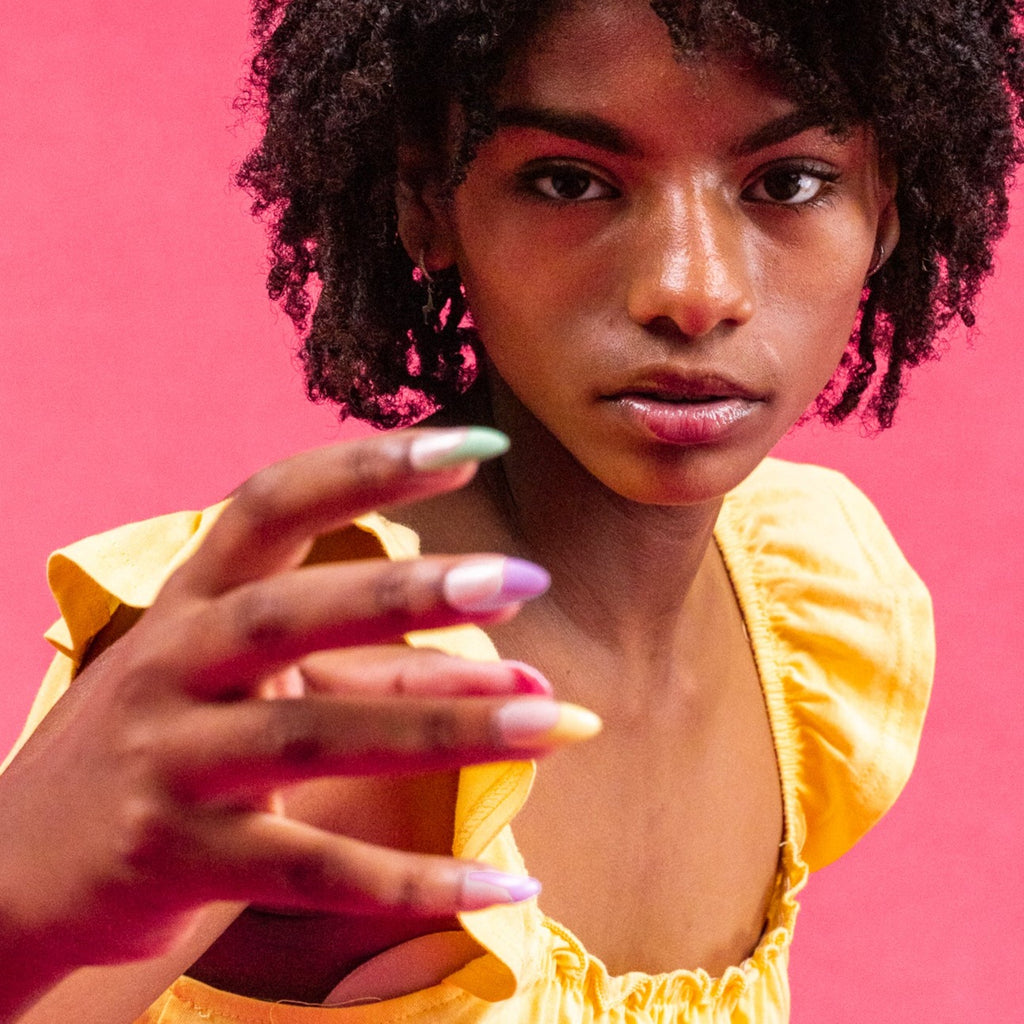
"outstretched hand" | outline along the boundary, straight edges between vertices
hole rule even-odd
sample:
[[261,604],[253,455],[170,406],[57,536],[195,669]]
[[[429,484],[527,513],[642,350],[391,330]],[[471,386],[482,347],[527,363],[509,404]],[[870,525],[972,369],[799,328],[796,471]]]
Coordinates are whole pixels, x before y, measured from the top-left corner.
[[0,778],[0,947],[26,968],[14,985],[13,1011],[76,967],[157,956],[185,940],[206,903],[227,900],[297,908],[437,917],[528,897],[538,890],[532,879],[503,875],[477,863],[386,849],[300,823],[279,813],[278,789],[300,780],[330,775],[396,774],[536,755],[598,730],[591,713],[552,701],[548,685],[535,670],[515,662],[476,663],[397,643],[409,631],[460,624],[501,622],[547,586],[542,569],[494,554],[303,565],[315,540],[368,510],[423,498],[466,484],[480,459],[500,451],[500,434],[475,430],[414,430],[311,451],[264,469],[241,486],[194,557],[172,576],[137,625],[90,663]]

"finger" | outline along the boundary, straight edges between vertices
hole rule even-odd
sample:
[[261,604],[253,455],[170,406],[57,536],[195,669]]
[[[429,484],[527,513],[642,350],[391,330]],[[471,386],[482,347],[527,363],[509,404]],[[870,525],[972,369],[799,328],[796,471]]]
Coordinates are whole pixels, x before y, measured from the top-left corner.
[[[196,876],[205,878],[209,887],[207,898],[245,900],[263,905],[353,913],[387,913],[402,917],[447,918],[458,912],[515,902],[535,896],[541,886],[534,879],[498,872],[484,864],[431,855],[401,852],[328,833],[280,816],[256,812],[208,820],[200,846],[202,863]],[[211,864],[221,866],[221,871],[211,870]]]
[[169,582],[170,592],[182,591],[204,595],[216,595],[245,582],[301,563],[316,536],[347,524],[356,516],[379,507],[423,498],[466,484],[481,459],[495,456],[507,448],[507,437],[494,430],[474,427],[450,429],[417,429],[353,441],[309,451],[269,466],[242,484],[206,538],[199,552]]
[[251,682],[318,650],[397,641],[407,632],[473,622],[495,622],[512,615],[522,602],[547,590],[549,575],[535,564],[502,556],[471,556],[462,558],[438,557],[391,562],[381,559],[308,566],[245,585],[203,605],[190,624],[187,637],[178,632],[170,640],[188,656],[190,686],[193,692],[229,694],[251,687]]
[[517,661],[480,662],[453,656],[428,648],[413,649],[403,644],[323,651],[306,657],[294,668],[298,678],[298,688],[282,690],[281,695],[300,696],[306,693],[425,697],[528,695],[549,696],[552,692],[551,683],[533,667]]
[[591,737],[601,729],[600,719],[586,709],[540,697],[521,697],[503,701],[481,698],[459,700],[366,698],[341,699],[313,696],[299,699],[241,702],[193,709],[178,716],[173,732],[164,735],[157,755],[166,765],[164,773],[175,796],[188,801],[255,799],[280,786],[307,779],[332,775],[396,775],[460,767],[466,764],[535,757],[563,745]]

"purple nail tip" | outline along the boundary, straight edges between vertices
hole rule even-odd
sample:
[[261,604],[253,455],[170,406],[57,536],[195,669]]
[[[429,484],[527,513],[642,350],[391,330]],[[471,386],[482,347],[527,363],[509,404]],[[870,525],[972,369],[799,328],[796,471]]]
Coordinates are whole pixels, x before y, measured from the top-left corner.
[[541,883],[532,877],[521,877],[511,884],[507,885],[507,889],[511,898],[515,902],[520,902],[529,899],[538,895],[541,890]]
[[510,902],[520,902],[538,895],[541,890],[541,885],[538,880],[530,876],[520,876],[498,871],[479,871],[470,873],[469,878],[473,881],[502,890],[507,894]]
[[505,596],[515,598],[526,598],[540,595],[548,589],[551,581],[548,572],[534,563],[521,559],[510,557],[505,560],[502,591]]

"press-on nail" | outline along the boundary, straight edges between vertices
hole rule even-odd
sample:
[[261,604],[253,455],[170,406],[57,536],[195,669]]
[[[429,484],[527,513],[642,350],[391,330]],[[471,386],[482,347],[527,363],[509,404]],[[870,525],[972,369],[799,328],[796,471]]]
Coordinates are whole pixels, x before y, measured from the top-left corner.
[[513,670],[516,679],[515,692],[522,694],[549,696],[553,693],[553,686],[546,677],[532,666],[518,661],[507,661],[504,663]]
[[414,469],[425,471],[441,469],[472,461],[481,461],[498,456],[508,450],[510,442],[506,435],[491,428],[475,427],[441,430],[423,434],[415,438],[409,449],[409,460]]
[[446,602],[455,609],[467,612],[483,612],[496,610],[537,596],[545,592],[550,584],[550,577],[546,571],[533,563],[519,559],[499,557],[481,559],[463,563],[448,571],[443,581],[443,592]]
[[482,870],[468,873],[463,880],[460,904],[463,910],[480,909],[499,904],[518,903],[536,896],[541,888],[540,882],[530,876],[519,876],[497,871]]
[[552,744],[586,739],[597,734],[602,728],[601,719],[590,710],[577,705],[538,698],[510,701],[496,711],[496,723],[503,741],[512,746],[528,746],[536,744]]

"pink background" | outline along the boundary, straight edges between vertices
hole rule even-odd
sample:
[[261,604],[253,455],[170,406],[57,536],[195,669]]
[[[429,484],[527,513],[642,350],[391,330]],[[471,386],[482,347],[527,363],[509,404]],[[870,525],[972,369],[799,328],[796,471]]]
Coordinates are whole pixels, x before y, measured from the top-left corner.
[[[70,540],[136,518],[212,502],[254,469],[275,458],[340,436],[330,411],[306,404],[291,356],[291,325],[262,297],[262,232],[245,216],[246,200],[229,186],[229,172],[251,137],[231,108],[248,45],[244,1],[103,3],[93,0],[10,5],[0,43],[0,299],[3,347],[0,412],[3,567],[0,577],[7,667],[0,690],[0,749],[12,743],[49,655],[39,636],[54,616],[42,573],[46,552]],[[808,426],[782,445],[785,454],[842,467],[870,494],[934,593],[940,637],[937,689],[916,775],[895,811],[853,853],[812,880],[797,934],[793,974],[796,1024],[1012,1020],[1024,1002],[1024,893],[1020,868],[1024,847],[1024,709],[1021,694],[1024,551],[1020,540],[1024,450],[1019,414],[1024,351],[1018,340],[1024,224],[1001,247],[999,275],[988,292],[973,347],[958,337],[945,360],[921,371],[893,432],[874,440]]]

